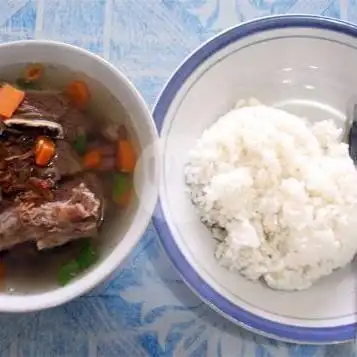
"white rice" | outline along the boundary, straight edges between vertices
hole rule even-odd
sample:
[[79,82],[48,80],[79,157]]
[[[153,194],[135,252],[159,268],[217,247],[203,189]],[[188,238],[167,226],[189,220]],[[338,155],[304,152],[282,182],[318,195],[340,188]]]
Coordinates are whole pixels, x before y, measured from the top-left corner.
[[239,107],[239,106],[222,117],[204,133],[190,153],[185,175],[191,198],[201,218],[218,238],[215,255],[221,265],[252,280],[263,279],[271,288],[289,290],[308,288],[318,279],[349,263],[357,251],[357,172],[348,154],[348,146],[340,141],[341,131],[330,121],[322,121],[312,125],[303,119],[278,109],[261,105]]

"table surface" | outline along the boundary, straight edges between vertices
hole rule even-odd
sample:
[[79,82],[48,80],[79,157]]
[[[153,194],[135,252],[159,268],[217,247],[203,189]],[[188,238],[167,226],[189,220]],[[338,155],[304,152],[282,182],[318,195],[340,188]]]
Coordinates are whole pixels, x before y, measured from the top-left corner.
[[[138,246],[112,279],[91,293],[63,306],[47,311],[22,315],[0,315],[0,357],[187,357],[357,357],[357,346],[353,343],[337,346],[318,347],[293,345],[272,341],[245,331],[229,323],[208,308],[190,292],[170,265],[159,245],[156,230],[150,225]],[[186,55],[209,37],[230,26],[260,16],[282,13],[300,13],[321,14],[357,23],[357,0],[351,0],[7,0],[0,0],[0,42],[24,39],[50,39],[63,41],[84,47],[102,56],[113,63],[126,73],[141,92],[151,108],[164,83]]]

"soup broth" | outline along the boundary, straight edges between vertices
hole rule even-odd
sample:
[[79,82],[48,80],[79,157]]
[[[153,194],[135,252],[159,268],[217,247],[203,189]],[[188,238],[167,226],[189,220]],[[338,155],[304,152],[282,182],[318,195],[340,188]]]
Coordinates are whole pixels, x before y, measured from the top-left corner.
[[[28,291],[40,292],[66,284],[99,262],[102,254],[112,250],[113,234],[129,207],[134,204],[132,177],[135,167],[138,148],[137,139],[129,123],[129,117],[121,103],[100,83],[79,73],[73,73],[69,69],[48,64],[23,64],[2,69],[0,95],[1,134],[0,139],[0,185],[1,189],[0,218],[0,286],[3,293],[24,294]],[[1,107],[1,99],[9,104]]]

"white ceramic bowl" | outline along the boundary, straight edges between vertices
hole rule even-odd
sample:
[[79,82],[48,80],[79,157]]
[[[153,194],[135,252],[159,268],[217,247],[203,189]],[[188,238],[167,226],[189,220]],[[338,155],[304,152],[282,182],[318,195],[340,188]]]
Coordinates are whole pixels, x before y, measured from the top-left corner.
[[[87,78],[93,99],[104,113],[113,120],[126,121],[129,129],[135,139],[140,158],[135,171],[135,186],[136,196],[124,216],[117,220],[108,223],[101,238],[100,247],[100,260],[97,265],[74,281],[64,287],[58,287],[55,281],[49,281],[44,270],[42,283],[38,284],[37,278],[36,284],[30,279],[24,280],[21,292],[10,295],[6,293],[0,293],[0,312],[23,312],[44,309],[64,303],[85,293],[110,275],[119,265],[137,243],[147,227],[157,200],[158,168],[157,132],[149,111],[144,101],[138,92],[124,75],[113,66],[101,58],[82,49],[61,43],[46,41],[22,41],[0,45],[0,78],[11,78],[16,76],[16,67],[23,68],[24,64],[31,62],[39,62],[49,65],[46,70],[56,81],[67,80],[79,72]],[[101,83],[110,95],[105,94],[98,90]],[[9,71],[5,69],[10,65]],[[11,286],[11,280],[7,285]]]
[[231,273],[219,266],[213,255],[215,243],[209,232],[199,220],[185,190],[183,170],[188,151],[193,147],[205,128],[209,127],[220,116],[230,110],[239,99],[253,97],[266,104],[282,108],[301,116],[306,116],[312,120],[331,118],[340,126],[344,125],[346,111],[350,101],[357,93],[357,28],[349,24],[326,18],[296,15],[264,18],[234,27],[212,39],[187,58],[166,85],[155,108],[154,116],[162,138],[163,159],[161,165],[161,179],[158,204],[154,219],[164,247],[174,265],[191,288],[207,303],[232,321],[249,329],[274,338],[304,343],[336,343],[354,339],[356,334],[357,310],[357,267],[354,263],[322,280],[309,289],[301,292],[281,292],[271,290],[263,284],[251,282],[239,275]]

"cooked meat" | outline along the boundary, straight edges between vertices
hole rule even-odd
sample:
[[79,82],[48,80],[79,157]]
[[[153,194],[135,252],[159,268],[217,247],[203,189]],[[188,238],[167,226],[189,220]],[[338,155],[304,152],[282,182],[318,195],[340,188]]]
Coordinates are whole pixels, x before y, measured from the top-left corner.
[[72,190],[70,198],[66,201],[62,201],[50,202],[34,208],[22,211],[21,218],[23,225],[31,231],[30,235],[36,238],[37,246],[39,250],[56,246],[62,245],[71,240],[96,234],[99,220],[101,203],[97,197],[87,188],[85,184],[81,184]]
[[102,183],[100,179],[95,173],[86,172],[77,176],[68,180],[62,181],[60,186],[56,189],[55,194],[54,200],[59,201],[66,200],[70,192],[76,187],[83,183],[84,183],[89,190],[94,193],[101,203],[100,221],[103,217],[104,213],[103,213],[107,203],[105,194]]
[[13,201],[11,200],[6,199],[2,198],[0,201],[0,212],[5,211],[7,209],[12,207],[13,205]]
[[[112,183],[105,185],[106,171],[112,171],[116,165],[116,145],[104,137],[101,131],[85,113],[74,107],[62,93],[53,91],[26,91],[25,98],[6,127],[5,121],[0,129],[0,252],[22,244],[34,246],[38,251],[64,245],[69,242],[80,238],[96,236],[112,193]],[[85,134],[86,150],[99,147],[103,156],[101,168],[92,173],[83,168],[82,159],[75,150],[72,144],[79,139]],[[42,135],[51,137],[55,147],[55,154],[45,167],[36,164],[35,155],[37,159],[41,148],[35,140]],[[117,126],[113,138],[115,142],[118,130]]]
[[16,112],[14,116],[21,117],[35,118],[41,119],[58,120],[68,110],[69,104],[68,100],[58,91],[44,91],[28,90],[24,100]]
[[22,203],[26,203],[38,205],[53,199],[53,195],[52,191],[48,190],[47,192],[42,192],[41,190],[37,189],[29,189],[24,191],[17,194],[14,200],[16,204]]
[[0,159],[4,159],[8,157],[19,155],[26,153],[31,147],[31,140],[24,136],[9,136],[4,138],[6,139],[1,141],[0,142]]
[[7,249],[17,244],[29,241],[35,241],[39,250],[61,245],[71,240],[82,237],[93,236],[97,231],[101,216],[101,201],[83,182],[67,192],[67,197],[62,197],[64,199],[51,202],[46,202],[36,206],[34,203],[22,202],[8,208],[0,214],[0,250]]
[[56,183],[53,179],[49,178],[45,179],[41,179],[36,177],[30,177],[27,182],[28,188],[34,192],[34,193],[39,195],[48,201],[52,201],[54,198],[54,194],[52,190],[55,188]]
[[35,118],[39,119],[52,120],[57,122],[63,126],[65,136],[71,143],[79,134],[92,130],[92,121],[88,120],[88,118],[77,109],[69,105],[69,102],[66,97],[59,92],[47,91],[28,91],[24,101],[14,115],[19,118]]
[[65,141],[58,141],[56,144],[56,155],[52,162],[50,166],[42,168],[43,167],[36,167],[36,175],[42,179],[46,179],[51,178],[54,182],[58,182],[62,179],[66,179],[73,176],[76,176],[82,172],[83,172],[83,167],[81,161],[81,159],[71,145]]
[[26,182],[32,173],[34,162],[33,154],[31,150],[31,147],[27,141],[22,137],[10,137],[5,141],[0,141],[0,185],[4,194],[13,194],[21,191],[26,188]]
[[99,178],[95,174],[88,172],[84,172],[86,173],[81,173],[76,176],[70,177],[69,179],[61,181],[61,185],[56,189],[55,194],[55,200],[64,200],[69,195],[68,192],[70,192],[76,187],[83,183],[87,186],[89,190],[93,192],[96,196],[101,197],[102,186]]
[[39,178],[46,179],[50,178],[51,179],[55,182],[58,182],[61,178],[61,176],[57,166],[53,166],[52,163],[50,166],[46,167],[40,167],[36,168],[36,174]]
[[58,121],[63,127],[65,135],[69,142],[73,142],[78,136],[84,133],[91,133],[93,129],[93,120],[90,120],[83,114],[77,109],[73,107],[69,107],[65,114],[59,117]]
[[[80,158],[70,144],[63,140],[56,141],[56,156],[50,166],[44,168],[36,166],[34,160],[34,154],[32,150],[33,141],[27,139],[23,136],[11,136],[5,141],[0,141],[0,185],[4,194],[13,194],[35,188],[47,188],[52,189],[55,183],[63,178],[76,175],[83,171]],[[37,179],[43,180],[41,184]],[[49,179],[52,181],[51,185]]]
[[76,152],[73,148],[68,142],[64,141],[58,141],[56,144],[56,152],[57,154],[55,160],[54,158],[53,166],[57,167],[59,175],[63,177],[75,175],[83,171],[83,169],[80,158]]
[[43,177],[37,171],[34,159],[34,154],[32,149],[33,141],[29,140],[22,136],[15,137],[13,136],[4,141],[0,141],[0,185],[4,194],[7,195],[21,194],[29,190],[42,191],[45,189],[53,189],[55,182],[54,180],[50,181],[50,177]]
[[64,141],[56,141],[56,155],[51,164],[47,167],[36,167],[36,174],[41,178],[50,178],[57,182],[68,177],[75,176],[83,172],[83,168],[80,157],[68,142]]
[[20,221],[18,211],[16,206],[8,208],[0,214],[0,250],[4,250],[9,248],[17,244],[27,241],[28,237],[22,234],[22,227]]

